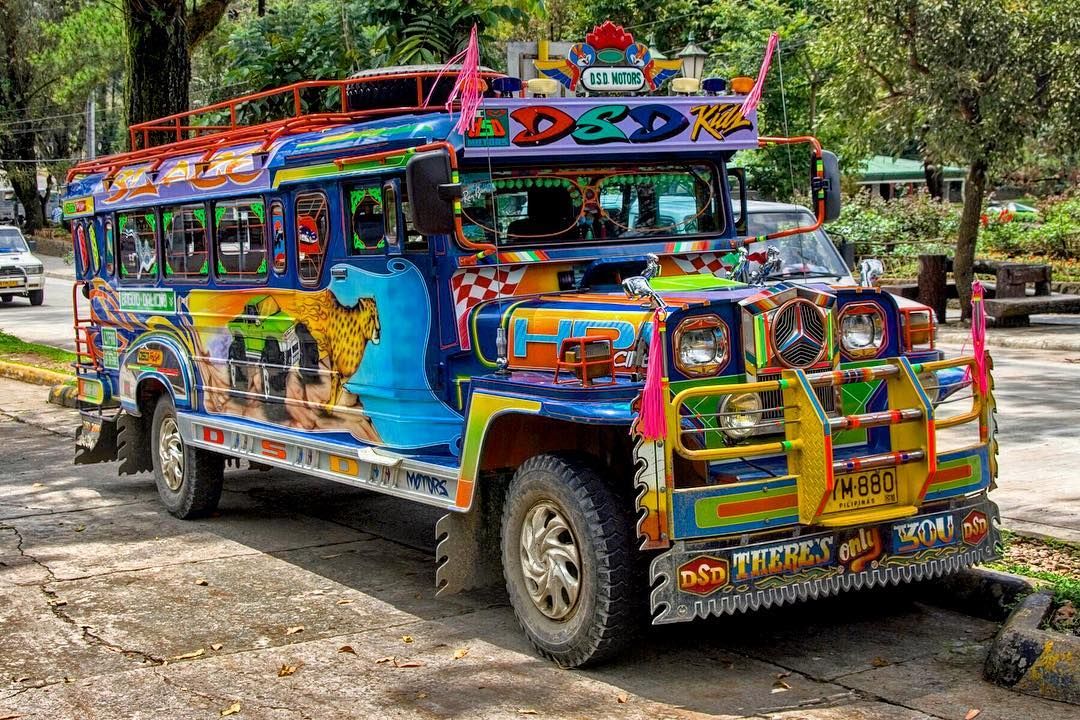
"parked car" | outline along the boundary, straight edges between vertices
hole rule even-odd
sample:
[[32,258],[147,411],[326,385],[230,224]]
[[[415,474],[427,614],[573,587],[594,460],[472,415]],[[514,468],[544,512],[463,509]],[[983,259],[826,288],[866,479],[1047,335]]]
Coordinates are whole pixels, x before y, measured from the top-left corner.
[[16,295],[27,297],[31,305],[38,306],[42,305],[44,300],[44,270],[42,262],[32,254],[28,245],[20,230],[16,226],[0,225],[0,302],[10,303]]

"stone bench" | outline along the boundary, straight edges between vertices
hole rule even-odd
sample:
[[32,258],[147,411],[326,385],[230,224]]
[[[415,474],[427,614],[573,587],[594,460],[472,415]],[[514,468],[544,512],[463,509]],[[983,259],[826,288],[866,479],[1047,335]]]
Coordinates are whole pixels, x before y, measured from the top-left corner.
[[1050,313],[1075,314],[1080,313],[1080,295],[1047,294],[1018,297],[996,298],[988,298],[984,300],[987,315],[992,318],[996,327],[1017,327],[1030,325],[1030,315]]

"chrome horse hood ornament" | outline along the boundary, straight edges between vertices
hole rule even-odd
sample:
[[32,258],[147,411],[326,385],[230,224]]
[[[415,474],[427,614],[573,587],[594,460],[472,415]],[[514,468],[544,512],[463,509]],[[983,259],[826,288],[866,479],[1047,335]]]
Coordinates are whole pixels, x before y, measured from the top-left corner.
[[660,274],[661,270],[658,256],[651,253],[646,256],[646,265],[641,275],[626,278],[622,283],[622,287],[627,296],[632,299],[649,299],[655,308],[660,308],[664,306],[664,302],[651,286],[650,280]]
[[881,260],[874,258],[865,258],[860,263],[860,286],[865,287],[875,287],[884,273],[884,267]]

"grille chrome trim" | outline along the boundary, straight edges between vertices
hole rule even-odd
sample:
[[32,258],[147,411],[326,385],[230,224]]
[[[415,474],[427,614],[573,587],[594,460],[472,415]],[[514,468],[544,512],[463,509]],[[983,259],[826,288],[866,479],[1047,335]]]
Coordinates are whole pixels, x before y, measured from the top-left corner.
[[776,310],[771,319],[770,339],[776,358],[783,366],[791,368],[807,368],[821,361],[825,353],[826,323],[828,319],[823,309],[809,300],[797,297],[789,301]]

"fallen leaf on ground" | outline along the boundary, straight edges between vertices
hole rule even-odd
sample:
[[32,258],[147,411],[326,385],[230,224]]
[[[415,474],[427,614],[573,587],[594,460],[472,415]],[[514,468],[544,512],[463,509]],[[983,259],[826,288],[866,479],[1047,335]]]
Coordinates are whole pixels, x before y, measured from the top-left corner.
[[56,598],[58,599],[49,600],[48,603],[50,606],[57,607],[65,606],[67,603],[67,601],[62,599]]
[[223,646],[223,644],[219,643],[212,643],[210,646],[212,650],[217,651],[221,650]]
[[386,657],[380,658],[376,660],[376,664],[383,664],[392,662],[396,659],[390,656]]
[[464,647],[456,650],[453,656],[455,660],[461,659],[467,656],[470,651],[468,647]]
[[346,599],[340,599],[335,603],[338,605],[344,605],[351,604],[353,601]]
[[85,529],[85,525],[78,525],[74,528],[75,532],[83,532]]
[[357,654],[353,647],[348,645],[346,645],[339,648],[338,653],[347,653],[355,655]]
[[776,676],[777,679],[782,679],[790,676],[792,672],[788,671],[782,671],[784,672],[777,673]]
[[404,635],[401,639],[405,644],[411,643],[414,641],[413,637],[409,635]]
[[0,720],[16,720],[25,716],[17,714],[13,714],[11,715],[7,715],[0,717]]
[[422,667],[426,664],[421,661],[410,661],[400,662],[395,659],[393,663],[395,667],[400,668],[411,668]]
[[968,711],[965,715],[965,720],[972,720],[981,714],[981,710],[973,708],[968,710]]
[[206,586],[208,585],[208,581],[204,579],[200,578],[195,580],[195,584],[199,586]]
[[302,625],[300,626],[287,627],[285,634],[287,636],[302,632],[306,629]]
[[782,680],[777,680],[773,685],[771,691],[772,694],[783,692],[785,692],[791,689],[790,685]]
[[241,704],[238,702],[234,702],[229,706],[225,708],[220,711],[219,716],[222,717],[228,716],[240,713],[241,709]]
[[324,559],[330,559],[338,557],[342,555],[344,553],[334,553],[336,554],[332,554],[322,555],[321,558]]
[[282,664],[277,673],[278,677],[285,677],[290,676],[294,674],[299,667],[295,665]]
[[44,483],[37,482],[32,484],[32,487],[44,487]]
[[628,695],[625,693],[621,693],[617,695],[616,701],[620,704],[624,704],[628,702]]
[[874,667],[879,668],[888,666],[891,664],[889,660],[881,657],[876,657],[872,659],[871,664]]
[[516,710],[519,714],[526,715],[537,715],[540,713],[534,709],[526,708],[520,708]]
[[416,693],[415,698],[418,699],[424,699],[428,697],[428,693],[423,691],[419,691],[421,692]]
[[197,658],[205,654],[205,650],[202,648],[198,649],[198,650],[179,655],[172,658],[174,660],[181,660],[192,659]]

